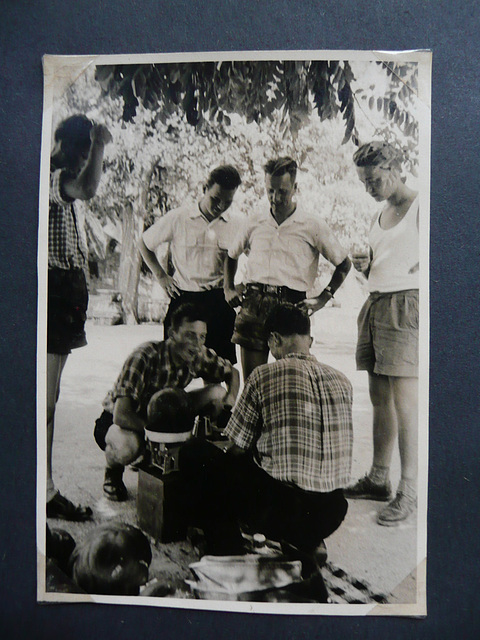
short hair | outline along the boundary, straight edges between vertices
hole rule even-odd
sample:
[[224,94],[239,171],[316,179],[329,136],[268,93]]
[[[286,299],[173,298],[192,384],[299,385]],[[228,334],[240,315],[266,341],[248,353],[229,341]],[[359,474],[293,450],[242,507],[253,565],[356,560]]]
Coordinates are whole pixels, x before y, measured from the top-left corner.
[[118,595],[138,595],[140,586],[148,581],[148,568],[152,559],[152,554],[150,544],[143,532],[131,525],[118,522],[110,522],[99,526],[89,532],[73,552],[71,559],[72,577],[78,586],[88,593]]
[[205,187],[207,190],[215,184],[217,184],[224,189],[232,190],[237,188],[241,183],[241,178],[237,169],[232,165],[222,165],[212,170],[207,179]]
[[206,312],[202,306],[198,306],[192,303],[183,303],[173,312],[171,322],[171,327],[176,332],[184,321],[191,322],[201,321],[207,324],[207,316]]
[[264,165],[264,169],[265,173],[273,177],[281,176],[287,173],[291,175],[292,183],[294,183],[296,179],[297,169],[297,162],[290,157],[280,157],[282,158],[274,159],[269,161]]
[[268,315],[266,319],[265,326],[266,332],[269,334],[276,332],[283,336],[290,336],[295,334],[302,335],[310,335],[311,324],[308,315],[298,307],[289,303],[278,303]]
[[372,141],[372,142],[364,144],[354,153],[353,158],[354,164],[358,167],[366,167],[370,166],[388,169],[393,168],[400,171],[403,160],[403,152],[386,142],[380,141]]
[[86,150],[90,148],[91,143],[90,132],[94,125],[92,121],[82,114],[76,114],[62,121],[58,126],[55,132],[54,137],[55,142],[60,146],[61,154],[55,153],[54,162],[57,166],[59,155],[61,158],[61,163],[62,167],[58,166],[59,169],[64,167],[72,169],[76,164],[80,155]]

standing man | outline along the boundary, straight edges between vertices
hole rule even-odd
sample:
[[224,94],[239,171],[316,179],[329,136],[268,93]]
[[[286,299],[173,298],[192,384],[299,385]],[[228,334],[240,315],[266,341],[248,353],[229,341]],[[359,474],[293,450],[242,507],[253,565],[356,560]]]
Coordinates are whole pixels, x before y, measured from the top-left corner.
[[54,133],[55,145],[51,155],[49,210],[48,273],[47,377],[47,517],[78,521],[89,519],[93,513],[89,507],[76,506],[56,490],[52,476],[52,456],[55,408],[59,396],[61,375],[69,353],[73,349],[87,345],[84,327],[88,302],[88,295],[85,272],[88,253],[78,229],[78,220],[73,204],[76,199],[87,200],[94,196],[101,178],[104,147],[113,139],[105,126],[94,123],[83,115],[74,115],[63,121]]
[[[271,309],[279,302],[288,302],[296,304],[310,315],[322,308],[332,298],[350,270],[351,264],[346,252],[341,246],[327,225],[319,217],[308,214],[295,201],[297,164],[289,156],[270,161],[265,166],[265,180],[270,209],[253,214],[230,246],[225,266],[225,298],[232,307],[243,305],[236,319],[232,342],[240,344],[243,373],[245,380],[256,366],[268,362],[268,334],[265,328],[265,319]],[[319,296],[306,299],[306,291],[312,288],[317,274],[319,254],[330,261],[335,267],[330,283]],[[237,268],[238,259],[243,252],[248,254],[245,292],[242,301],[234,288],[234,279]]]
[[[208,333],[206,344],[220,356],[236,363],[235,348],[231,340],[236,313],[225,300],[223,289],[223,266],[229,243],[239,223],[239,217],[227,212],[233,200],[236,191],[242,180],[236,168],[230,165],[218,166],[211,172],[205,185],[203,198],[198,203],[186,204],[169,212],[143,233],[139,247],[145,261],[171,300],[164,322],[164,337],[168,336],[172,314],[179,305],[189,302],[202,306],[207,313]],[[173,275],[168,274],[158,261],[155,251],[163,243],[168,243],[174,270]]]
[[277,306],[269,315],[264,326],[269,335],[268,345],[277,362],[260,365],[251,373],[224,433],[234,444],[225,454],[206,441],[189,441],[180,449],[179,468],[191,481],[193,506],[191,512],[205,532],[209,552],[215,554],[241,553],[243,546],[239,523],[276,541],[284,541],[295,547],[309,560],[320,562],[325,556],[324,540],[339,527],[347,512],[347,504],[342,490],[349,482],[352,452],[352,385],[343,374],[329,366],[319,363],[310,352],[311,341],[309,316],[291,303]]
[[[168,340],[162,342],[152,341],[140,345],[127,359],[113,388],[103,402],[104,411],[96,422],[94,435],[97,443],[106,453],[106,467],[103,487],[104,495],[111,501],[126,501],[127,490],[122,478],[124,467],[137,459],[144,450],[148,403],[155,393],[165,388],[184,389],[194,378],[201,378],[208,384],[189,393],[192,416],[208,408],[214,417],[224,410],[230,410],[235,402],[239,387],[239,373],[228,360],[221,358],[212,350],[205,347],[207,328],[204,310],[191,304],[183,304],[173,313]],[[221,386],[222,381],[227,384],[227,390]]]
[[[386,142],[374,141],[361,146],[353,156],[359,178],[375,201],[384,203],[382,210],[375,216],[369,235],[370,255],[354,261],[355,268],[367,276],[370,295],[359,313],[356,357],[357,369],[368,371],[370,397],[373,408],[373,460],[369,472],[346,491],[347,498],[384,501],[389,503],[377,514],[377,523],[384,526],[396,526],[415,512],[417,492],[418,419],[419,245],[419,204],[418,193],[409,187],[402,178],[403,154]],[[394,497],[389,478],[392,452],[398,439],[401,466],[401,478]]]

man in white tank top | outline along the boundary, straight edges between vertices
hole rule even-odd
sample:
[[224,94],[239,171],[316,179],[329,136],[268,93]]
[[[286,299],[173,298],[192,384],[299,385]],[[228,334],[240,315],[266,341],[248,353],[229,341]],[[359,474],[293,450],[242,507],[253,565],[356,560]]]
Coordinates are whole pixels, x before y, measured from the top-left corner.
[[[373,462],[369,473],[345,490],[346,497],[389,501],[388,505],[378,513],[377,523],[392,527],[404,520],[415,510],[417,485],[418,379],[418,284],[419,257],[418,226],[418,194],[407,186],[401,176],[401,154],[391,146],[380,141],[362,145],[353,156],[360,180],[364,183],[368,193],[378,202],[385,202],[385,207],[375,218],[369,235],[370,255],[352,259],[355,268],[365,274],[368,280],[370,294],[358,317],[357,369],[368,371],[370,396],[373,406],[373,437],[374,445]],[[398,436],[401,464],[401,478],[393,501],[389,477],[391,457]]]

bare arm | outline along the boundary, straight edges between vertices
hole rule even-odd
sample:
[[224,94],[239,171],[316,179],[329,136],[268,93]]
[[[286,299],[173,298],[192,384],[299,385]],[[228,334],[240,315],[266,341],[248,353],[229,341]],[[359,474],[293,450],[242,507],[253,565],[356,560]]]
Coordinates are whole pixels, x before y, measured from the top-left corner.
[[232,408],[234,405],[239,391],[240,385],[240,377],[239,373],[236,368],[232,366],[231,372],[230,376],[226,379],[227,389],[227,393],[223,401],[224,407]]
[[135,411],[131,398],[127,397],[118,397],[115,402],[113,416],[114,423],[123,429],[143,433],[146,423]]
[[329,283],[322,293],[318,296],[314,298],[308,298],[297,305],[311,315],[323,307],[334,295],[345,279],[351,267],[351,262],[348,257],[347,252],[341,245],[329,227],[325,223],[321,223],[319,231],[319,235],[322,239],[319,247],[319,253],[335,266],[335,270]]
[[241,300],[235,288],[234,280],[237,269],[238,263],[237,259],[230,258],[227,254],[224,264],[224,291],[225,299],[230,306],[234,308],[241,305]]
[[105,126],[98,124],[93,126],[90,133],[91,141],[90,149],[86,163],[78,175],[74,178],[66,178],[63,183],[63,190],[68,197],[74,199],[87,200],[92,198],[96,192],[101,178],[104,148],[113,138]]
[[162,287],[171,298],[178,296],[180,292],[178,288],[175,284],[172,277],[167,274],[160,264],[156,256],[156,254],[147,247],[142,236],[139,242],[138,247],[141,254],[144,260]]
[[297,305],[310,315],[314,313],[325,306],[328,301],[332,298],[345,279],[351,267],[351,263],[350,258],[346,257],[336,268],[328,285],[317,297],[305,299]]

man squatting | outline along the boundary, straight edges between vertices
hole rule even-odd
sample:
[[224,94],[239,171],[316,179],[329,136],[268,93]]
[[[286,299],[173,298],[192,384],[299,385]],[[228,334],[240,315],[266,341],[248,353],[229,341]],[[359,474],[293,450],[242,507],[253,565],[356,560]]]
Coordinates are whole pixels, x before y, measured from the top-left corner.
[[[149,341],[137,347],[127,359],[113,388],[107,395],[103,404],[104,411],[96,422],[94,434],[97,444],[105,451],[106,465],[103,489],[105,497],[113,501],[126,501],[127,490],[122,478],[124,467],[137,459],[144,451],[148,404],[154,394],[160,390],[167,388],[185,389],[193,379],[202,378],[207,385],[188,393],[193,414],[207,412],[215,418],[223,410],[229,411],[235,403],[239,388],[239,374],[229,360],[221,358],[211,349],[205,347],[207,332],[206,316],[203,308],[187,303],[177,308],[173,314],[168,338],[163,341]],[[227,389],[221,386],[222,381],[226,383]]]
[[187,482],[191,503],[188,510],[193,523],[204,529],[208,552],[216,555],[244,553],[240,524],[253,532],[260,532],[274,540],[288,543],[300,551],[309,566],[320,566],[326,557],[323,540],[338,528],[346,515],[348,505],[342,490],[349,481],[352,456],[352,386],[346,376],[333,368],[320,363],[311,353],[310,319],[305,311],[285,302],[276,306],[268,315],[265,324],[269,348],[276,361],[258,366],[249,377],[224,433],[235,445],[225,453],[205,440],[191,439],[179,450],[179,467]]

